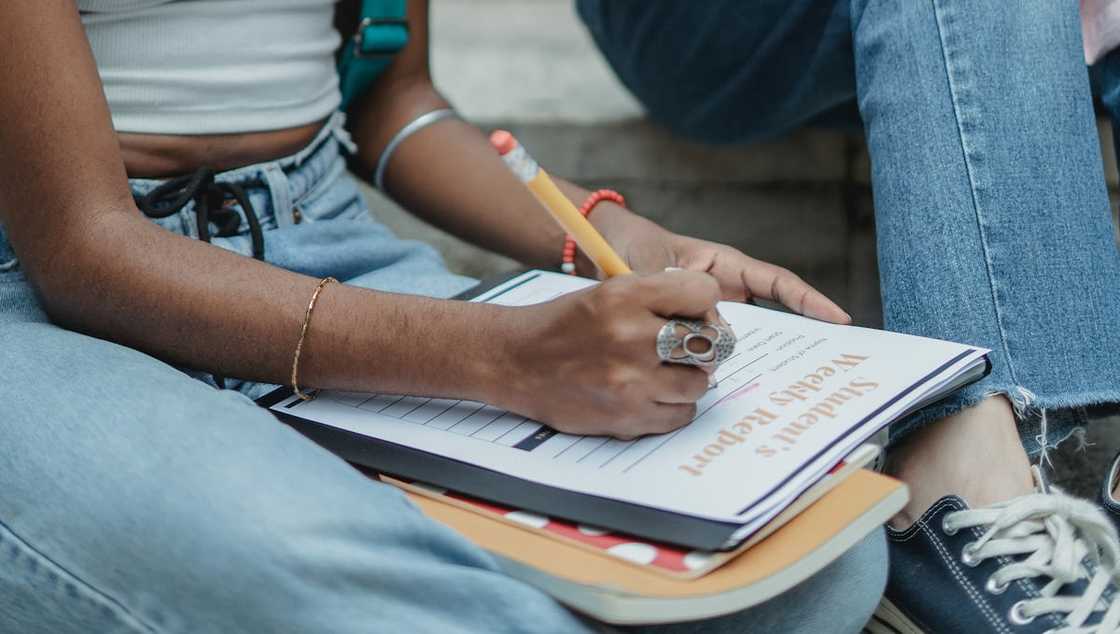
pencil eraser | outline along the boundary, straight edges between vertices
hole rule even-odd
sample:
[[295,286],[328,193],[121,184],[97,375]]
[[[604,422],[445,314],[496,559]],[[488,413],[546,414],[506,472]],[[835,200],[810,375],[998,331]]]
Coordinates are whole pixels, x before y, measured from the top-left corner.
[[497,150],[499,154],[503,156],[515,149],[519,145],[516,139],[508,130],[494,130],[490,136],[490,144]]

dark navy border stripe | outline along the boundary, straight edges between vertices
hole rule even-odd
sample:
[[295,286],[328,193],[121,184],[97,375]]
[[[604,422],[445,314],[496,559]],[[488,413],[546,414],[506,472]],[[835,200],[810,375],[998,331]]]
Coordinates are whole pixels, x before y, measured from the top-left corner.
[[513,446],[514,448],[527,451],[531,451],[558,434],[556,431],[549,427],[541,425],[535,432]]
[[[834,440],[810,458],[805,460],[802,464],[806,465],[814,461],[848,437],[858,428],[906,396],[927,383],[934,377],[940,374],[966,357],[976,352],[974,348],[961,353],[929,373],[862,419],[851,426]],[[755,502],[743,508],[735,515],[741,515],[754,507],[798,475],[799,472],[795,472],[770,489]]]
[[530,271],[529,269],[517,269],[508,273],[486,278],[478,283],[474,286],[450,298],[456,300],[470,300],[476,298],[497,287]]
[[[489,302],[531,281],[536,279],[541,276],[541,273],[537,272],[514,284],[513,284],[494,295],[487,297],[482,301]],[[482,295],[484,293],[479,293],[476,298]]]

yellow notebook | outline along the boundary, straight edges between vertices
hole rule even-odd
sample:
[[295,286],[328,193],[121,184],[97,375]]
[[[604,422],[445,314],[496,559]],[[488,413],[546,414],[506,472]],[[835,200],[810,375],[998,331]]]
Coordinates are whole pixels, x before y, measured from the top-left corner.
[[612,624],[641,624],[691,620],[735,612],[767,600],[805,580],[884,523],[902,508],[909,496],[904,484],[864,468],[850,475],[770,535],[705,576],[693,579],[674,578],[546,535],[531,528],[514,525],[410,490],[405,492],[427,516],[448,525],[497,557],[509,575],[540,588],[571,608]]

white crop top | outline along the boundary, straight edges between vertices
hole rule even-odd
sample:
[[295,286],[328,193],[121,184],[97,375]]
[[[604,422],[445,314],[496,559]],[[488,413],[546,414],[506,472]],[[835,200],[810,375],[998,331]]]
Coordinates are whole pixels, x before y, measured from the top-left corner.
[[323,119],[339,106],[340,96],[333,54],[341,41],[333,25],[334,0],[76,0],[95,58],[117,131],[165,134],[211,134],[261,131],[295,127]]

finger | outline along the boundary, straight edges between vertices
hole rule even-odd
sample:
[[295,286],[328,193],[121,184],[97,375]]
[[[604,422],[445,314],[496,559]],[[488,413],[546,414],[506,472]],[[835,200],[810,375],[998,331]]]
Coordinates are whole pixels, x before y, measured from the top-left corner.
[[696,403],[708,390],[708,374],[698,367],[671,363],[665,363],[654,372],[654,377],[651,382],[652,396],[653,400],[663,403],[682,404]]
[[743,284],[753,296],[778,302],[797,313],[820,320],[843,324],[851,323],[851,316],[836,304],[792,272],[772,264],[748,258],[751,262],[750,266],[744,267],[742,275]]
[[696,415],[697,407],[695,403],[654,403],[653,413],[647,420],[647,428],[644,433],[667,433],[680,428],[690,423]]
[[720,289],[715,279],[708,274],[688,271],[668,271],[646,276],[640,280],[641,290],[644,305],[653,313],[666,318],[681,317],[703,319],[714,308],[720,297]]

